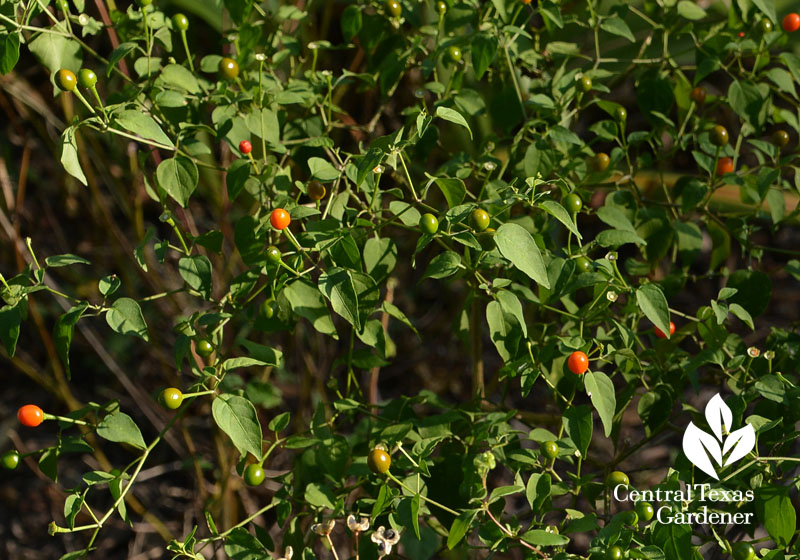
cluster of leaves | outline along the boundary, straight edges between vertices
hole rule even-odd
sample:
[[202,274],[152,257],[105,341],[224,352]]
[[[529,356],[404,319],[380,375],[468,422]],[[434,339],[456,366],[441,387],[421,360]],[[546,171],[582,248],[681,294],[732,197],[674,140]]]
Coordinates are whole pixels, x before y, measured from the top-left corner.
[[[137,174],[161,223],[153,223],[130,256],[146,276],[178,275],[182,285],[157,293],[138,293],[114,275],[100,277],[97,297],[86,298],[53,287],[51,269],[90,264],[72,253],[38,259],[29,240],[27,268],[3,282],[0,339],[12,357],[33,295],[42,291],[68,306],[54,325],[54,346],[69,375],[72,338],[80,323],[102,315],[113,332],[154,345],[148,307],[167,298],[180,302],[181,313],[158,338],[170,346],[180,391],[168,393],[177,412],[148,444],[137,422],[116,403],[87,405],[60,418],[56,444],[29,454],[55,482],[62,453],[94,451],[88,433],[126,446],[136,458],[119,470],[89,472],[68,491],[64,520],[53,522],[51,533],[91,533],[86,547],[63,558],[88,555],[109,517],[130,521],[125,501],[155,449],[186,414],[210,416],[237,458],[229,470],[258,485],[274,453],[291,456],[291,469],[267,473],[276,483],[269,504],[222,532],[210,510],[190,534],[169,543],[175,557],[202,558],[220,546],[231,558],[264,558],[287,547],[310,559],[319,534],[336,555],[331,533],[310,531],[311,524],[356,513],[397,532],[405,557],[430,558],[445,548],[462,557],[511,557],[515,548],[543,558],[616,557],[681,560],[732,552],[741,531],[651,522],[614,503],[605,477],[656,441],[676,442],[675,425],[703,417],[686,399],[694,389],[724,386],[734,425],[752,424],[759,443],[745,463],[723,471],[725,488],[758,491],[754,503],[714,504],[721,511],[756,511],[750,535],[763,525],[768,558],[794,558],[795,510],[787,489],[797,483],[792,456],[796,420],[798,334],[777,326],[752,349],[742,339],[770,306],[772,280],[762,264],[772,248],[758,241],[794,222],[800,210],[786,208],[800,190],[795,143],[800,127],[796,87],[800,66],[771,2],[743,0],[705,10],[690,1],[646,0],[643,5],[505,0],[292,3],[225,0],[225,18],[210,16],[201,2],[190,19],[147,2],[91,17],[84,1],[0,0],[0,73],[13,71],[23,44],[50,74],[54,92],[82,101],[61,137],[60,162],[74,180],[90,184],[84,138],[100,139],[121,158],[123,145],[137,144]],[[404,262],[459,297],[455,330],[470,357],[472,399],[453,403],[429,390],[380,402],[362,383],[366,371],[377,388],[381,367],[402,362],[387,324],[413,331],[427,344],[436,344],[392,298]],[[341,346],[311,419],[293,428],[287,410],[262,423],[267,410],[281,405],[269,375],[290,371],[280,341],[305,325]],[[708,479],[681,456],[674,465],[644,465],[632,480],[638,487],[669,489]],[[700,282],[725,285],[699,309],[669,305]],[[100,77],[90,102],[58,72],[94,68]],[[355,534],[355,557],[383,557],[393,543]],[[204,38],[193,33],[200,26],[225,38],[221,52],[194,56]],[[635,444],[624,436],[623,420],[633,408],[645,431]],[[390,469],[371,469],[366,456],[381,443],[393,458]],[[577,351],[589,356],[589,372],[576,376],[567,359]],[[105,33],[114,46],[106,58],[92,47]],[[271,219],[277,208],[289,212],[290,226]],[[98,508],[106,488],[113,499],[105,515]],[[800,261],[780,265],[800,280]],[[207,217],[207,207],[221,199],[220,213]],[[670,504],[693,511],[705,504]]]

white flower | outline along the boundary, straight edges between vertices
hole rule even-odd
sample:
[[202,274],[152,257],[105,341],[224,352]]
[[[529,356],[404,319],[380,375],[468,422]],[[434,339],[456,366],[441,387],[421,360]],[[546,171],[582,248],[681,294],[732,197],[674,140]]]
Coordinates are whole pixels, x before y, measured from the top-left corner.
[[291,560],[293,555],[293,550],[291,546],[287,546],[284,553],[284,557],[283,557],[278,560]]
[[747,351],[748,355],[752,358],[756,358],[760,355],[760,351],[757,347],[752,346],[747,349]]
[[376,174],[382,174],[384,171],[384,167],[381,165],[377,165],[374,169],[373,167],[373,172]]
[[332,519],[325,522],[318,523],[311,525],[311,531],[316,534],[321,536],[325,536],[329,535],[332,531],[335,525],[335,521],[336,520]]
[[607,299],[611,302],[615,302],[618,298],[618,294],[614,291],[613,290],[609,290],[606,295]]
[[385,530],[384,526],[380,526],[371,536],[372,542],[376,543],[378,548],[379,558],[389,555],[393,546],[399,542],[400,537],[400,533],[390,528]]
[[349,529],[354,533],[361,532],[365,531],[369,529],[369,518],[363,516],[358,522],[353,514],[349,514],[346,521]]

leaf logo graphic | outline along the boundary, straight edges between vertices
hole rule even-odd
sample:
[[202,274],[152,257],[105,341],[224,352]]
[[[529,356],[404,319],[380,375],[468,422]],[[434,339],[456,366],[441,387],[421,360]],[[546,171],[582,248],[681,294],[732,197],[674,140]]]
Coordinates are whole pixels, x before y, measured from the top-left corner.
[[750,425],[732,432],[732,411],[724,402],[721,396],[717,393],[708,403],[705,410],[706,420],[714,435],[708,434],[690,422],[684,434],[683,441],[683,450],[689,460],[698,468],[718,481],[719,479],[714,462],[719,467],[728,466],[746,456],[755,446],[756,441],[754,427]]

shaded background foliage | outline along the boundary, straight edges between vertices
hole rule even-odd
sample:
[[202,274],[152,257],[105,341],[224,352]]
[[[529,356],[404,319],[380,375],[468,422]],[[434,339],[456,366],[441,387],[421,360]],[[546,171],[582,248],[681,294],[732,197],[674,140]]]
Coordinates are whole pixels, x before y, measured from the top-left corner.
[[[166,386],[186,387],[196,379],[175,369],[176,323],[207,305],[185,291],[174,252],[159,264],[152,240],[144,244],[147,272],[131,257],[149,233],[178,245],[162,215],[168,209],[188,237],[219,230],[223,254],[202,248],[213,266],[213,298],[220,298],[250,263],[235,233],[243,217],[259,211],[252,185],[233,203],[226,171],[238,157],[238,137],[213,117],[215,106],[249,107],[230,86],[215,84],[216,55],[234,53],[254,90],[255,52],[265,52],[280,83],[292,76],[304,102],[281,107],[281,139],[294,140],[288,160],[273,152],[261,182],[273,197],[286,202],[307,188],[310,158],[365,153],[370,146],[389,146],[398,129],[413,130],[420,107],[448,107],[467,117],[468,128],[439,120],[406,152],[410,175],[419,191],[426,174],[466,179],[471,201],[485,204],[498,224],[515,221],[532,231],[548,259],[567,256],[566,228],[540,209],[521,204],[506,212],[498,200],[539,172],[554,200],[576,189],[588,207],[576,220],[586,241],[613,227],[596,213],[603,206],[638,208],[637,231],[647,243],[620,245],[619,262],[626,278],[659,283],[672,309],[683,313],[677,343],[654,340],[633,296],[624,294],[582,336],[618,345],[609,317],[630,321],[647,367],[637,369],[627,354],[600,368],[615,379],[620,407],[609,439],[596,416],[586,491],[591,495],[610,468],[622,467],[644,489],[663,482],[669,467],[691,470],[676,452],[691,402],[701,410],[707,393],[694,397],[693,385],[717,390],[726,379],[740,419],[746,410],[764,418],[786,418],[781,430],[759,434],[761,444],[792,455],[795,390],[767,399],[774,386],[751,384],[774,370],[797,374],[797,175],[796,39],[777,30],[784,3],[737,1],[732,6],[666,2],[641,4],[535,2],[528,7],[502,0],[489,3],[449,2],[441,28],[432,2],[403,2],[403,24],[395,25],[383,4],[340,2],[265,2],[263,18],[248,3],[157,2],[168,16],[181,9],[190,16],[189,46],[210,100],[165,108],[159,117],[175,131],[180,121],[212,126],[195,137],[210,153],[197,153],[199,181],[186,209],[154,191],[155,169],[170,154],[89,130],[78,132],[76,145],[87,186],[65,173],[58,157],[62,131],[86,111],[72,95],[53,95],[52,72],[82,66],[69,49],[22,49],[19,63],[0,78],[0,107],[6,117],[0,142],[2,272],[8,280],[28,264],[27,236],[39,258],[73,252],[92,264],[49,269],[47,275],[73,297],[101,304],[97,279],[114,274],[122,283],[118,294],[139,300],[168,290],[177,293],[142,304],[151,340],[110,333],[101,317],[80,321],[70,352],[71,382],[51,331],[65,309],[49,293],[32,294],[13,358],[5,348],[4,447],[30,452],[53,444],[52,433],[21,431],[12,420],[19,404],[36,401],[46,410],[64,414],[89,402],[118,401],[150,441],[173,415],[158,408],[155,397]],[[366,475],[362,459],[386,428],[410,420],[406,397],[429,391],[414,411],[419,417],[442,413],[437,399],[457,405],[464,415],[446,425],[459,437],[441,443],[431,461],[428,496],[459,510],[472,507],[459,484],[486,443],[468,440],[480,416],[490,425],[485,440],[497,443],[498,431],[545,428],[558,434],[565,406],[540,376],[533,390],[520,384],[543,373],[575,405],[592,405],[588,395],[562,369],[578,327],[557,312],[540,307],[549,294],[505,263],[489,265],[490,274],[513,278],[535,349],[530,360],[523,348],[505,361],[497,352],[482,308],[491,298],[461,271],[446,280],[423,279],[427,265],[442,249],[434,243],[418,251],[417,229],[396,223],[386,229],[400,256],[380,294],[405,312],[421,336],[393,318],[385,324],[394,352],[374,352],[356,339],[354,346],[362,416],[345,413],[324,445],[309,452],[279,449],[268,461],[269,482],[257,490],[242,486],[230,442],[213,426],[210,400],[199,400],[158,449],[138,480],[128,507],[135,519],[133,530],[114,517],[99,536],[96,555],[134,558],[163,557],[165,539],[183,539],[196,524],[206,537],[205,509],[221,528],[230,527],[265,505],[285,483],[302,515],[288,528],[270,511],[257,521],[277,543],[312,546],[322,558],[329,553],[307,536],[311,520],[307,484],[327,484],[319,468],[335,473],[337,497],[345,494],[346,473],[364,487],[346,502],[377,497],[380,483]],[[257,405],[263,426],[283,411],[292,411],[290,434],[324,424],[325,408],[348,384],[351,326],[332,313],[339,341],[315,331],[308,322],[284,312],[284,325],[266,321],[251,304],[226,331],[219,347],[234,350],[241,339],[258,340],[284,352],[281,367],[229,373],[222,390],[240,390]],[[87,545],[81,533],[44,541],[50,519],[62,524],[65,490],[78,484],[85,470],[119,468],[131,459],[129,451],[94,439],[95,452],[62,456],[57,487],[40,472],[34,459],[3,477],[0,540],[7,558],[52,557]],[[106,3],[69,4],[75,30],[80,12],[91,17],[82,60],[100,75],[99,91],[107,104],[132,101],[140,88],[105,70],[88,48],[107,58],[116,44],[99,24],[106,9],[122,42],[142,37],[138,8]],[[728,127],[741,174],[715,193],[711,214],[722,218],[732,249],[725,252],[725,234],[673,226],[712,220],[693,211],[714,163],[705,132],[712,123]],[[520,437],[498,447],[499,468],[489,474],[489,489],[518,483],[520,474],[540,470],[537,438]],[[693,320],[729,281],[728,273],[752,269],[766,274],[747,273],[737,300],[755,320],[755,330],[724,312],[725,328]],[[464,557],[464,546],[450,552],[432,527],[450,529],[454,516],[436,512],[423,527],[420,541],[403,540],[405,557]],[[553,526],[564,522],[564,508],[593,509],[583,496],[578,504],[554,495],[552,512],[535,519],[524,491],[505,500],[505,518]],[[617,539],[628,544],[633,531],[617,529],[598,538],[590,530],[570,535],[569,553],[598,552]],[[383,160],[381,203],[410,197],[403,168]],[[605,276],[577,290],[547,304],[575,312],[606,291]],[[486,371],[487,401],[515,414],[491,416],[473,400],[476,362]],[[379,364],[377,396],[385,423],[365,424],[372,366]],[[178,36],[167,26],[155,54],[185,64]],[[479,78],[495,28],[513,35],[508,54],[499,48]],[[327,93],[322,70],[363,74]],[[613,117],[617,107],[595,101],[609,100],[628,108],[624,151]],[[497,528],[481,516],[480,531],[468,541],[476,547],[498,538]],[[143,82],[142,61],[131,55],[118,62],[119,71]],[[449,200],[431,187],[424,202],[443,216]],[[612,157],[608,173],[591,173],[592,156],[603,151]],[[790,133],[789,147],[777,151],[767,142],[776,128]],[[746,359],[747,346],[776,352],[774,363]],[[591,12],[606,17],[598,31],[601,60],[596,62]],[[704,106],[691,105],[689,91],[700,83],[709,92]],[[475,293],[480,297],[478,338],[468,325]],[[581,72],[593,77],[592,91],[579,95],[575,83]],[[636,539],[659,546],[665,538],[644,531]],[[682,220],[660,220],[673,200]],[[566,477],[575,460],[564,456],[555,469]],[[507,557],[523,557],[517,540],[509,539]],[[764,16],[775,21],[775,35],[761,33]],[[742,387],[735,375],[745,363],[751,379]],[[704,557],[724,557],[713,543],[704,547]],[[589,257],[600,261],[609,248],[592,247]],[[403,499],[396,512],[401,523],[410,517]],[[5,0],[0,10],[7,17],[19,3]],[[40,13],[30,25],[47,27],[50,19]],[[411,472],[411,464],[394,454],[397,468]],[[457,66],[448,61],[455,45],[462,54]],[[679,146],[676,131],[686,119],[686,135]],[[711,365],[723,347],[727,353],[719,367]],[[336,125],[326,131],[321,119],[332,116]],[[662,57],[665,29],[673,35]],[[13,26],[6,25],[4,56]],[[675,557],[692,558],[689,545]],[[355,506],[369,513],[370,501]]]

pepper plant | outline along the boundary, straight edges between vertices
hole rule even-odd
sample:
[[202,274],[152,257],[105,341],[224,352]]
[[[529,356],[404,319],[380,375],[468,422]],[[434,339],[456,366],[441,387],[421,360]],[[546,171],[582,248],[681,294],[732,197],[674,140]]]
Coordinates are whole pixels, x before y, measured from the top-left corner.
[[[30,163],[30,145],[2,138],[4,201],[0,223],[8,242],[2,258],[0,330],[6,372],[19,371],[36,384],[20,402],[3,399],[10,419],[17,410],[20,424],[1,445],[9,484],[19,484],[39,471],[65,498],[48,531],[64,542],[62,560],[113,556],[104,537],[112,526],[132,540],[136,525],[151,527],[144,538],[174,558],[508,558],[601,559],[796,558],[798,337],[796,311],[775,322],[774,285],[798,287],[797,229],[800,48],[797,17],[784,2],[477,0],[204,1],[0,0],[0,84],[17,112],[8,128],[46,108],[48,125],[32,129],[41,176]],[[726,443],[715,470],[681,450],[691,426],[721,448],[707,427]],[[676,522],[703,509],[750,519],[746,524]],[[152,490],[162,482],[179,489],[180,509]],[[681,498],[680,489],[699,484],[718,499]],[[723,465],[722,456],[742,447],[752,431],[753,450]],[[705,405],[716,391],[717,421]]]

